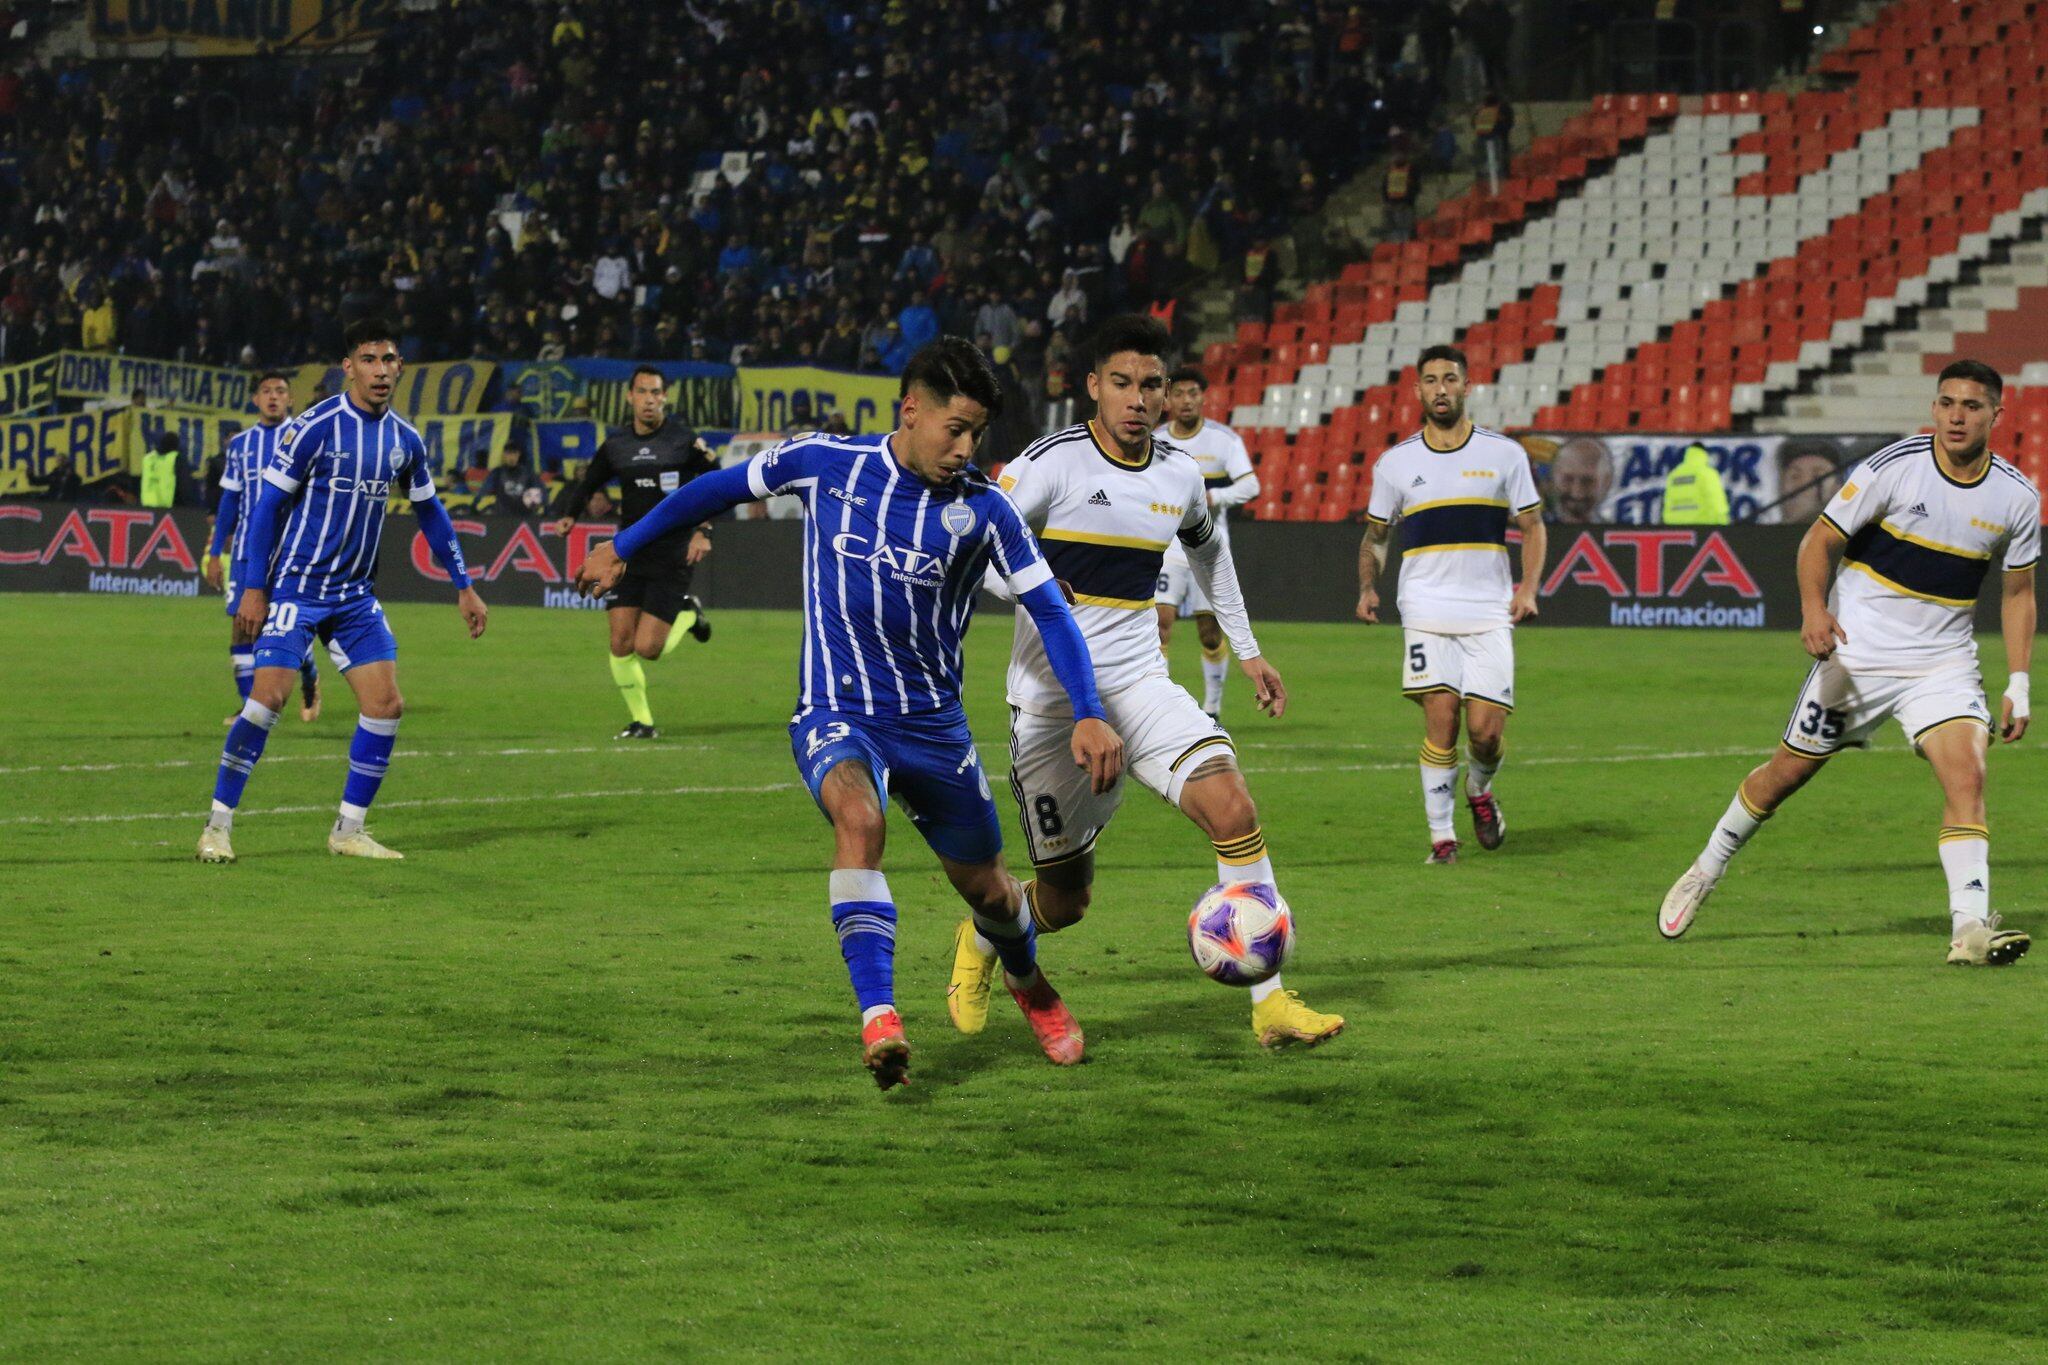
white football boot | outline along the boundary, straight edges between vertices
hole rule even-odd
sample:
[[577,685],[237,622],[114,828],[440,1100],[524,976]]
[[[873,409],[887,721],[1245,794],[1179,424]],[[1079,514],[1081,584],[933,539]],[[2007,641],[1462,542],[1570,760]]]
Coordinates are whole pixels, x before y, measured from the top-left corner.
[[1992,913],[1987,921],[1977,921],[1953,938],[1946,961],[1952,965],[2003,966],[2016,961],[2027,953],[2031,945],[2030,937],[2024,931],[2001,929],[1998,914]]
[[405,855],[383,845],[370,836],[365,828],[345,835],[330,831],[328,847],[331,854],[382,860],[402,860]]
[[203,830],[197,848],[196,859],[203,863],[232,863],[236,861],[236,855],[232,847],[230,829],[209,824]]
[[1719,879],[1710,877],[1695,864],[1688,867],[1666,894],[1658,914],[1657,927],[1663,938],[1674,940],[1684,935],[1690,927],[1700,909],[1717,884]]

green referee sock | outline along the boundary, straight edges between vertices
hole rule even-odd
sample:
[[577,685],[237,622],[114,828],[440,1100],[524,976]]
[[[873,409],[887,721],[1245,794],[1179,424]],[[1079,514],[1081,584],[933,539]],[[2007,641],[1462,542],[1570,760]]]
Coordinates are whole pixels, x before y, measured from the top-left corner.
[[671,625],[660,656],[663,661],[676,650],[681,640],[686,637],[697,620],[697,613],[693,610],[686,609],[679,611]]
[[641,659],[635,654],[622,657],[613,656],[609,658],[612,675],[623,697],[632,720],[642,725],[651,727],[654,722],[647,698],[646,679]]

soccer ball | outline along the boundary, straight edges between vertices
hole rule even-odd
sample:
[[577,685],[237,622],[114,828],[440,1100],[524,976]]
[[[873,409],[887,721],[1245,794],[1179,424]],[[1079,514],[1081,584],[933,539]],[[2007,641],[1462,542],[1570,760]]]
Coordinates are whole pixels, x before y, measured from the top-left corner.
[[1294,934],[1290,909],[1274,887],[1265,883],[1232,882],[1216,885],[1203,894],[1190,913],[1188,925],[1189,947],[1196,963],[1211,979],[1226,985],[1250,987],[1278,975],[1293,950]]

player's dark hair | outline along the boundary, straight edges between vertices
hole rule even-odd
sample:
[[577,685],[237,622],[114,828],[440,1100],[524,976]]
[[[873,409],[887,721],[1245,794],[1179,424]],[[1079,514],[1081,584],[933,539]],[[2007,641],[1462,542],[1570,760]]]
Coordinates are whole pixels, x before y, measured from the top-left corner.
[[1974,359],[1962,358],[1951,362],[1939,374],[1938,385],[1953,379],[1978,383],[1986,388],[1995,402],[2002,398],[2002,377],[1992,366]]
[[1002,386],[989,361],[970,340],[947,334],[927,343],[912,356],[902,374],[899,397],[908,396],[913,385],[926,389],[944,405],[957,396],[964,396],[984,407],[992,419],[1001,413],[1003,402]]
[[350,324],[344,331],[344,355],[351,355],[363,345],[379,341],[391,341],[395,343],[399,335],[398,329],[386,318],[372,315],[361,318]]
[[1205,392],[1209,382],[1202,370],[1193,366],[1182,366],[1177,368],[1168,376],[1167,385],[1169,389],[1181,383],[1192,383]]
[[272,369],[263,372],[257,376],[254,387],[259,388],[264,384],[272,380],[279,380],[284,382],[289,386],[291,382],[291,376],[282,370]]
[[643,374],[652,374],[661,382],[665,392],[667,385],[666,375],[657,367],[650,364],[641,364],[634,369],[629,377],[628,385],[630,389]]
[[1089,341],[1089,368],[1099,371],[1111,356],[1126,352],[1158,358],[1163,362],[1173,348],[1171,335],[1163,324],[1149,314],[1127,313],[1110,317],[1099,326]]
[[1450,361],[1457,365],[1462,375],[1469,372],[1466,356],[1462,350],[1455,346],[1447,344],[1438,344],[1427,347],[1421,352],[1417,364],[1418,371],[1433,361]]

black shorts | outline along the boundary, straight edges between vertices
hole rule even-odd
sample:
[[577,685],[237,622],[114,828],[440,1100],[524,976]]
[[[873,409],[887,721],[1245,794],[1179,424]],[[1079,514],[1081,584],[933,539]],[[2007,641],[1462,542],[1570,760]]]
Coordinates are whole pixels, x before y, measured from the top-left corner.
[[673,560],[659,560],[643,565],[629,561],[625,573],[604,600],[605,609],[630,608],[672,624],[683,607],[683,599],[688,595],[693,572],[692,568],[679,557]]

